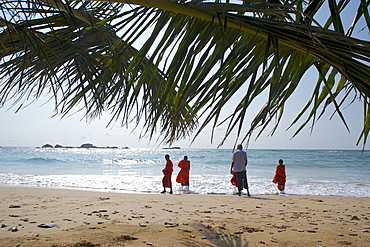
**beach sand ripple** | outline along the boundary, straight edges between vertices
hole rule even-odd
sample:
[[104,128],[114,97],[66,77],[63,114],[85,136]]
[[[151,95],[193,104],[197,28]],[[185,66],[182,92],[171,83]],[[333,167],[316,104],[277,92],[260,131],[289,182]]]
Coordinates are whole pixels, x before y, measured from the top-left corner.
[[176,194],[131,194],[71,190],[12,187],[0,187],[1,198],[0,205],[0,246],[57,247],[160,246],[298,246],[356,246],[361,247],[370,246],[370,198],[311,196],[280,196],[276,195],[262,196],[208,195]]

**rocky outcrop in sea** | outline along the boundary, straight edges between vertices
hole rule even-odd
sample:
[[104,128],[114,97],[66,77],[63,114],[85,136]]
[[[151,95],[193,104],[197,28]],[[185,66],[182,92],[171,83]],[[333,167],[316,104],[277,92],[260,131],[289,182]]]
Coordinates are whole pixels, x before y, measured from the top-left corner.
[[[85,143],[78,147],[70,146],[63,146],[59,144],[57,144],[54,146],[51,144],[45,144],[40,148],[88,148],[86,149],[91,148],[110,149],[118,149],[118,147],[114,146],[110,146],[102,147],[96,146],[90,143]],[[129,147],[122,147],[122,149],[129,149]]]

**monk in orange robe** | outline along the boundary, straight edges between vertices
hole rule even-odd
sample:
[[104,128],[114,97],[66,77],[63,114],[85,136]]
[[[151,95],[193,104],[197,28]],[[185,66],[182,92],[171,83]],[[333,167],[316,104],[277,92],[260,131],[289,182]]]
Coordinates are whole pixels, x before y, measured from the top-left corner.
[[165,156],[166,162],[165,168],[162,171],[162,172],[164,175],[163,179],[162,180],[162,184],[164,188],[164,190],[160,193],[166,193],[166,188],[170,188],[170,192],[168,193],[172,194],[173,192],[172,187],[172,183],[171,178],[173,170],[173,164],[171,160],[170,161],[170,157],[167,153]]
[[286,180],[285,165],[283,165],[283,160],[281,159],[280,158],[279,163],[276,167],[276,169],[274,177],[272,181],[272,182],[276,184],[277,182],[277,187],[281,194],[284,194],[285,184]]
[[183,190],[183,186],[188,186],[188,191],[189,189],[189,183],[190,165],[190,161],[188,161],[188,157],[186,156],[183,157],[185,158],[178,163],[178,167],[181,168],[177,176],[176,181],[177,183],[181,183],[182,188]]

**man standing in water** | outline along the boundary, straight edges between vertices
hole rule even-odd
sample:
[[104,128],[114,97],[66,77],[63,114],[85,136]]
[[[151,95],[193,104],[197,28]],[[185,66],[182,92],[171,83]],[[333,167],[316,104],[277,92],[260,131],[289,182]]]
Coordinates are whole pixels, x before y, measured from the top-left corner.
[[247,189],[247,195],[250,196],[247,179],[246,172],[247,159],[247,155],[245,151],[242,150],[242,146],[240,143],[237,147],[237,151],[233,154],[231,167],[230,172],[231,174],[236,173],[236,181],[238,189],[238,195],[241,196],[241,192],[243,188]]
[[272,181],[272,182],[276,184],[277,182],[277,187],[280,192],[280,194],[285,194],[284,190],[285,188],[286,179],[285,166],[282,159],[279,159],[278,164],[276,167],[276,169],[274,177]]
[[184,156],[184,159],[182,160],[178,163],[178,167],[181,168],[181,169],[178,174],[176,180],[177,183],[181,183],[182,189],[183,191],[185,186],[189,192],[189,183],[190,165],[190,161],[188,161],[188,156]]
[[164,189],[161,193],[166,193],[166,188],[170,188],[170,194],[173,194],[172,186],[171,175],[172,177],[173,168],[173,164],[171,160],[170,161],[170,157],[167,153],[165,156],[166,161],[166,165],[164,169],[162,171],[164,175],[162,182]]

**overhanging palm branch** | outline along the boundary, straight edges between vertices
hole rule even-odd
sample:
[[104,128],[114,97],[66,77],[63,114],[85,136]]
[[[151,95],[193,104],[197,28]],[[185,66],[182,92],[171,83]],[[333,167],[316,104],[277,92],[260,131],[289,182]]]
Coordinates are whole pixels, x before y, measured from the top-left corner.
[[[0,104],[13,100],[14,104],[22,106],[22,101],[37,98],[44,93],[50,93],[56,102],[56,107],[63,115],[82,104],[88,116],[94,118],[108,110],[112,111],[112,120],[118,120],[125,124],[133,117],[137,123],[144,120],[144,132],[152,136],[158,130],[163,136],[163,141],[170,144],[193,133],[196,129],[199,118],[203,119],[196,135],[211,123],[213,127],[228,122],[225,138],[229,136],[233,130],[237,130],[237,140],[246,141],[254,130],[260,129],[259,136],[274,119],[274,133],[283,115],[285,105],[309,69],[314,67],[319,77],[313,84],[312,97],[293,122],[292,126],[305,118],[296,131],[295,135],[311,122],[313,126],[330,104],[346,126],[341,108],[349,97],[362,101],[364,108],[364,126],[359,138],[365,145],[368,135],[370,118],[369,105],[370,87],[369,82],[370,42],[351,37],[361,18],[366,20],[366,28],[370,28],[370,20],[368,11],[369,1],[360,1],[353,23],[345,33],[341,16],[350,1],[232,1],[200,1],[138,0],[126,1],[134,4],[115,3],[79,1],[32,0],[16,1],[7,0],[2,6],[1,65]],[[266,103],[252,120],[248,132],[243,132],[249,106],[261,95],[267,95]],[[244,96],[226,119],[221,119],[222,111],[233,96],[244,89]],[[327,3],[331,15],[322,26],[314,18]],[[146,40],[142,46],[134,48],[136,40]]]
[[[117,119],[123,114],[122,123],[128,124],[130,113],[134,112],[138,120],[144,118],[148,126],[155,126],[157,120],[152,116],[159,115],[163,116],[162,121],[173,115],[169,103],[174,96],[169,95],[165,101],[158,94],[164,91],[163,84],[164,77],[161,71],[152,64],[145,56],[140,57],[138,50],[118,37],[109,23],[114,15],[123,7],[119,5],[102,4],[93,8],[88,5],[84,6],[77,2],[67,7],[58,2],[60,9],[55,8],[41,2],[36,6],[42,9],[27,8],[26,2],[13,1],[15,5],[24,16],[16,16],[24,18],[20,23],[3,20],[4,31],[1,36],[3,60],[1,66],[1,73],[3,80],[1,86],[1,103],[3,104],[10,99],[14,99],[14,103],[23,106],[22,99],[39,98],[43,92],[50,93],[55,100],[56,108],[62,114],[67,114],[72,109],[83,105],[86,110],[86,116],[90,118],[98,117],[103,111],[114,109],[113,118]],[[182,121],[174,127],[171,122],[162,131],[169,131],[168,139],[184,137],[197,124],[196,119],[182,115],[188,107],[177,112]],[[131,10],[131,14],[151,14],[152,10],[148,9]],[[99,12],[103,10],[103,21],[90,14],[94,10],[99,17]],[[132,69],[132,60],[141,61]],[[122,19],[130,12],[122,14]]]

